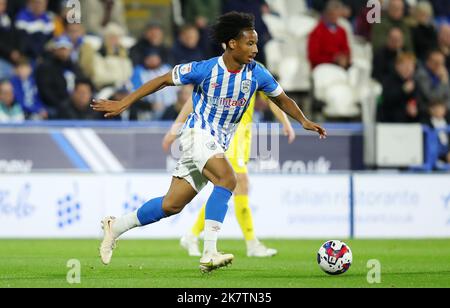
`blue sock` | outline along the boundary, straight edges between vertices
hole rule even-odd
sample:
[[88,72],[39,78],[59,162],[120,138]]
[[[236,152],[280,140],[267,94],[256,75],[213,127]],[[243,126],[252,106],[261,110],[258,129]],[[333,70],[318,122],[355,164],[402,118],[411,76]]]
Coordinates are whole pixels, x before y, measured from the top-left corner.
[[223,223],[228,209],[228,203],[233,193],[227,189],[217,186],[216,186],[213,191],[208,201],[206,206],[206,210],[205,219],[207,220],[211,220]]
[[167,217],[166,213],[163,210],[163,203],[164,197],[159,198],[153,199],[149,201],[140,208],[137,213],[138,219],[142,226],[148,225],[159,221],[162,219]]

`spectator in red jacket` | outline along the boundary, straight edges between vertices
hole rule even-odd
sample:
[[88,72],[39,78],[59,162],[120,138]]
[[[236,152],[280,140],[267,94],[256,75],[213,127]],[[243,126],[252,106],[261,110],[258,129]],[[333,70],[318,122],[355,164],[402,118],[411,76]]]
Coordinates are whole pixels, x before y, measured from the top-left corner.
[[344,6],[340,1],[334,0],[330,0],[327,4],[321,21],[311,34],[309,39],[308,48],[308,52],[309,60],[313,69],[319,65],[324,63],[335,64],[347,69],[351,63],[351,53],[348,38],[345,30],[337,24],[339,18],[341,17]]

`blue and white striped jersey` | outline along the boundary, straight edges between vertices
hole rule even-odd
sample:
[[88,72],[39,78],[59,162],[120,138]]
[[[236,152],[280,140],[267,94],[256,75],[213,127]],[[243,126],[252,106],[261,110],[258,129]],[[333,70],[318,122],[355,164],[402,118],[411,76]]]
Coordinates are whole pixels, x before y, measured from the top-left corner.
[[194,111],[188,118],[183,129],[194,128],[199,128],[209,131],[226,152],[228,148],[231,140],[234,135],[238,125],[249,106],[250,100],[256,91],[262,91],[271,97],[276,97],[283,93],[282,88],[270,73],[263,67],[259,64],[255,62],[244,66],[240,72],[229,72],[227,69],[222,57],[218,57],[205,61],[176,66],[173,70],[172,78],[175,85],[193,84],[195,86],[193,94]]

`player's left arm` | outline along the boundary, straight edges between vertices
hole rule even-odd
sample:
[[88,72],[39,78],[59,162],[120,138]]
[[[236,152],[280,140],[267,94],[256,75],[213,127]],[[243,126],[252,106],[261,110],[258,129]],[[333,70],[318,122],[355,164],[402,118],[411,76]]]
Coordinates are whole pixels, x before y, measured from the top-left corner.
[[317,132],[320,136],[321,139],[325,139],[327,136],[327,131],[322,127],[320,125],[313,122],[306,118],[306,117],[302,111],[295,102],[291,98],[287,96],[284,90],[281,94],[275,97],[271,97],[271,100],[283,111],[288,115],[297,121],[302,125],[304,129]]
[[269,107],[271,111],[274,115],[277,120],[283,125],[283,131],[284,135],[288,137],[288,143],[291,144],[295,141],[296,137],[295,130],[294,130],[290,121],[288,117],[285,112],[284,112],[274,103],[269,99],[267,97],[267,102],[269,103]]

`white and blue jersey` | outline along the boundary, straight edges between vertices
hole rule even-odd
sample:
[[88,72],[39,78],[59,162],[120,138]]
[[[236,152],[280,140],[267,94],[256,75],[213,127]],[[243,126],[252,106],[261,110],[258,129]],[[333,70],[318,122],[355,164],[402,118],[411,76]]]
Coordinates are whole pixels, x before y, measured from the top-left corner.
[[236,130],[239,123],[250,104],[250,100],[256,91],[263,91],[270,97],[276,97],[283,93],[282,88],[270,73],[258,63],[254,62],[243,67],[241,71],[237,72],[229,72],[227,69],[222,57],[218,57],[205,61],[176,66],[173,70],[172,78],[175,85],[181,85],[192,84],[195,86],[193,94],[194,111],[188,118],[183,129],[198,128],[208,131],[226,151]]

